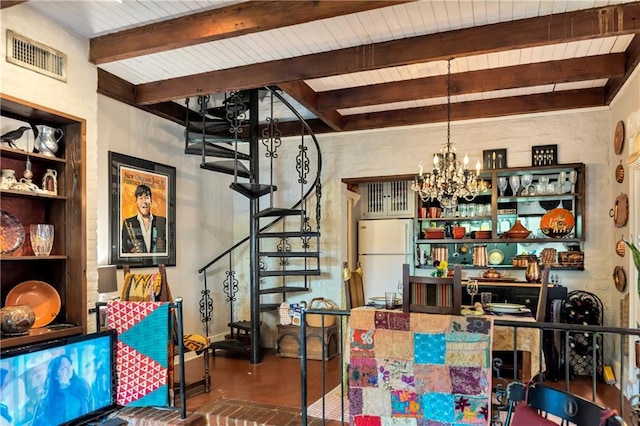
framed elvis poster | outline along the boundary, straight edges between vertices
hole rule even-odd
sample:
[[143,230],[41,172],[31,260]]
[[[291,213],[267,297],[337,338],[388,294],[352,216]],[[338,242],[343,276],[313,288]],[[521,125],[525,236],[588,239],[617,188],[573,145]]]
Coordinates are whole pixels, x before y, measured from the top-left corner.
[[145,267],[163,264],[170,266],[176,266],[176,210],[175,205],[176,169],[173,167],[109,151],[110,185],[110,228],[111,264],[121,266],[126,264],[132,267]]

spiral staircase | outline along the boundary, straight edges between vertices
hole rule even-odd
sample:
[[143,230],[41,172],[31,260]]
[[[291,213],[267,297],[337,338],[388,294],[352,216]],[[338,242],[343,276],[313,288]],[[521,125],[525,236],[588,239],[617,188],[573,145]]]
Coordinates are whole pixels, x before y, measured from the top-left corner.
[[[246,353],[254,364],[260,362],[260,334],[261,316],[267,312],[275,312],[291,293],[310,292],[310,277],[320,275],[320,251],[321,185],[320,178],[322,162],[318,141],[305,120],[276,88],[266,87],[225,94],[224,99],[216,103],[211,96],[198,96],[196,105],[190,105],[191,99],[187,99],[187,116],[185,122],[185,154],[201,156],[200,168],[213,172],[233,175],[233,182],[229,188],[247,198],[249,205],[249,235],[239,241],[198,270],[203,276],[204,287],[200,304],[200,314],[208,337],[208,327],[213,311],[211,287],[207,282],[207,271],[220,262],[226,261],[228,265],[222,289],[229,307],[229,334],[226,340],[211,343],[212,352],[221,349]],[[247,287],[250,297],[250,321],[237,320],[238,293]],[[281,127],[284,121],[275,116],[279,113],[287,117],[296,116],[299,136],[283,138]],[[239,283],[237,268],[248,267],[233,259],[246,257],[234,255],[248,251],[249,283]],[[297,143],[296,150],[282,149],[285,144]],[[295,170],[297,179],[293,180],[290,170]],[[292,125],[288,117],[286,126]]]

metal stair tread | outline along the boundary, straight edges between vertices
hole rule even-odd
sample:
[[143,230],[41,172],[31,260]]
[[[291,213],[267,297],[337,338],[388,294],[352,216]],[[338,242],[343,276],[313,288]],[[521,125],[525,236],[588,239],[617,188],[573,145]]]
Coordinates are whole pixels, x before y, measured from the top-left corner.
[[258,198],[271,192],[277,190],[277,186],[273,185],[269,185],[252,183],[231,183],[230,188],[237,192],[250,198]]
[[319,252],[308,251],[298,252],[293,251],[287,252],[276,251],[274,252],[259,252],[258,255],[260,256],[281,258],[286,257],[302,257],[311,258],[320,256]]
[[287,231],[283,232],[270,232],[268,233],[264,232],[258,234],[258,238],[284,238],[307,237],[313,237],[320,236],[320,233],[316,231]]
[[291,286],[280,286],[282,287],[278,287],[263,289],[260,290],[260,294],[271,294],[280,293],[299,292],[308,291],[311,289],[307,287]]
[[252,331],[251,330],[251,323],[252,322],[244,320],[246,321],[237,321],[231,322],[226,325],[229,327],[234,328],[248,332]]
[[262,304],[261,302],[260,307],[260,311],[263,312],[274,310],[278,309],[280,307],[280,303],[268,303]]
[[278,217],[285,216],[302,215],[304,210],[299,209],[277,208],[267,208],[257,213],[255,217]]
[[237,164],[237,175],[244,178],[251,178],[251,173],[245,165],[239,161],[231,160],[225,160],[227,161],[208,162],[201,164],[201,168],[212,171],[217,172],[233,175],[236,173],[235,169]]
[[262,270],[258,273],[260,277],[269,277],[292,276],[316,276],[321,275],[321,271],[318,269],[304,269],[300,270],[276,270],[266,271]]
[[240,137],[236,138],[232,135],[226,134],[221,134],[207,135],[203,137],[202,134],[194,133],[190,133],[186,141],[193,143],[201,143],[203,140],[207,143],[225,144],[230,145],[236,142],[240,143],[245,144],[249,141],[245,138]]
[[[248,154],[236,151],[230,148],[218,145],[215,145],[210,142],[205,142],[205,156],[225,158],[235,159],[236,157],[240,160],[249,160],[252,158]],[[185,153],[191,155],[202,155],[202,142],[196,142],[188,145],[185,149]]]
[[229,350],[243,353],[248,354],[250,353],[250,346],[238,340],[232,339],[227,339],[213,342],[209,345],[209,349],[211,349],[215,352],[216,349],[221,350]]
[[202,118],[197,119],[199,120],[188,120],[184,130],[188,133],[202,134],[204,129],[204,135],[216,135],[221,132],[228,131],[229,127],[229,122],[223,119],[205,119],[204,124]]

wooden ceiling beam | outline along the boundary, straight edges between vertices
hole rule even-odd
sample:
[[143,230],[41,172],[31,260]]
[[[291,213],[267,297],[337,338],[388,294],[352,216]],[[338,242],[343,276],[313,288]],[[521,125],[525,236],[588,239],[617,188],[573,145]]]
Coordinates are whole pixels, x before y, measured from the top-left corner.
[[[451,121],[496,117],[582,108],[604,106],[604,88],[593,89],[571,90],[558,92],[503,98],[456,103],[451,105]],[[431,106],[363,114],[347,115],[343,116],[343,131],[351,131],[443,122],[447,119],[446,105]]]
[[[128,82],[102,69],[98,69],[98,87],[97,92],[101,94],[142,110],[153,114],[181,125],[184,125],[186,117],[186,107],[183,107],[176,103],[171,101],[143,106],[135,103],[135,86]],[[194,112],[190,112],[196,116],[192,118],[201,117]]]
[[4,9],[10,7],[27,2],[27,0],[1,0],[0,3],[0,9]]
[[480,54],[611,36],[640,33],[640,2],[631,3],[500,23],[360,46],[280,60],[152,82],[138,85],[136,92],[136,103],[147,104],[204,94],[246,89],[295,81],[432,61]]
[[342,128],[342,117],[335,109],[331,110],[325,109],[321,111],[317,106],[317,94],[303,81],[294,81],[296,82],[283,83],[279,85],[279,88],[295,99],[308,110],[312,112],[332,129],[338,131]]
[[605,101],[607,105],[610,103],[628,79],[640,62],[640,35],[636,35],[627,48],[625,52],[625,71],[624,75],[619,77],[610,79],[605,86]]
[[416,0],[405,0],[379,1],[375,0],[359,1],[336,1],[330,0],[308,1],[252,1],[233,5],[117,32],[90,39],[90,60],[96,64],[100,64],[214,41],[328,18],[397,5]]
[[[497,68],[452,74],[451,79],[452,93],[457,95],[569,82],[593,80],[607,78],[620,77],[625,74],[625,56],[622,52],[617,54],[602,55]],[[328,91],[318,93],[316,106],[319,111],[332,110],[441,97],[447,95],[447,75],[429,77]]]

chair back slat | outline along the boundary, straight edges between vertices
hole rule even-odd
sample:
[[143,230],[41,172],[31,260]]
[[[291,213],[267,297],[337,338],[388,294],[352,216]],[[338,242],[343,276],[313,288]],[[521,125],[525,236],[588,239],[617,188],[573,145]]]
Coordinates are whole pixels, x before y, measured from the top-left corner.
[[[599,404],[576,395],[539,383],[535,383],[530,386],[528,392],[523,392],[526,385],[518,382],[511,382],[507,388],[507,397],[512,407],[520,401],[526,401],[531,408],[541,411],[543,415],[552,415],[569,422],[582,426],[598,426],[604,424],[608,426],[614,426],[626,424],[614,412]],[[509,425],[515,413],[510,409],[505,423]]]
[[[454,269],[454,273],[453,277],[442,277],[420,276],[410,275],[409,264],[403,264],[403,312],[422,312],[427,313],[460,315],[461,310],[462,296],[461,268],[458,264]],[[444,300],[435,300],[435,304],[430,304],[430,301],[439,294],[445,294]],[[451,300],[451,304],[447,305],[448,298]],[[445,296],[450,295],[450,298]]]

